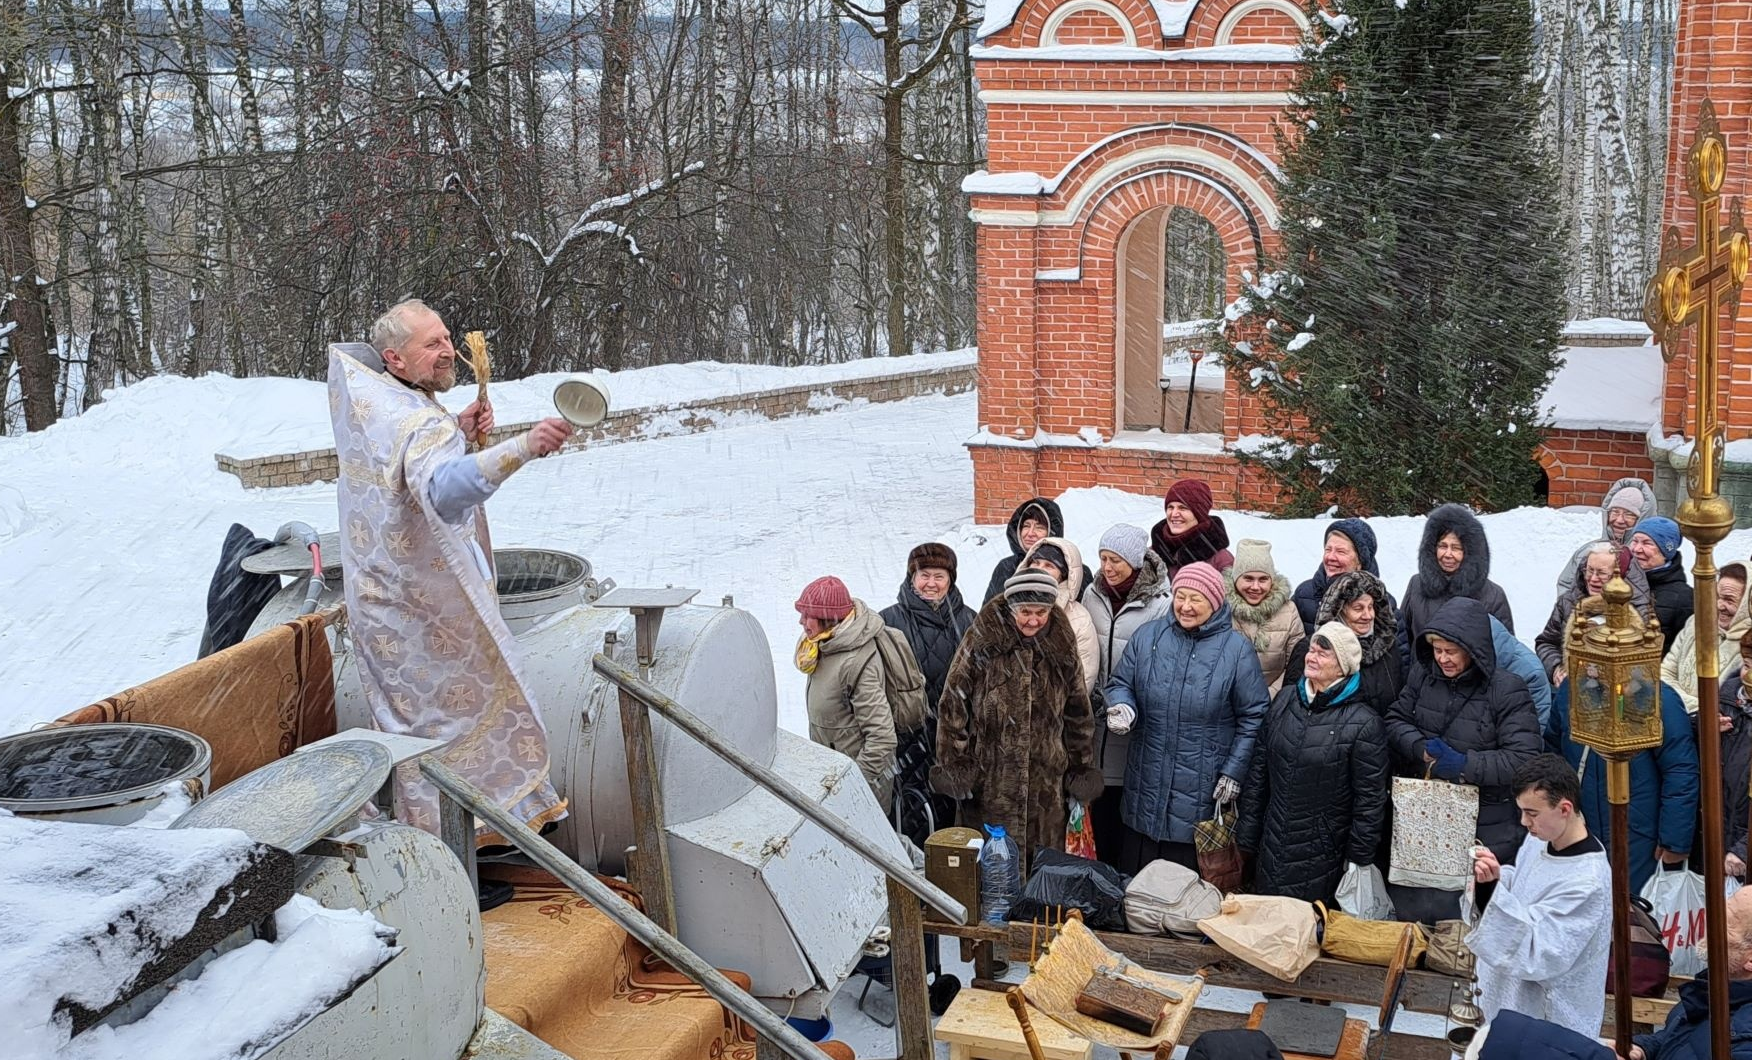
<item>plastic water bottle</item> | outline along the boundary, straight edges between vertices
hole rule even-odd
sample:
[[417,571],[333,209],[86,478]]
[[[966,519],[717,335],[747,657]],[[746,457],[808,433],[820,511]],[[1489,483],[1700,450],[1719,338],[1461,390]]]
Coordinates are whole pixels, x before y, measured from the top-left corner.
[[1019,851],[1013,839],[1008,837],[1003,826],[987,824],[984,828],[989,838],[982,847],[979,858],[980,901],[983,921],[994,924],[1005,924],[1010,909],[1020,891]]

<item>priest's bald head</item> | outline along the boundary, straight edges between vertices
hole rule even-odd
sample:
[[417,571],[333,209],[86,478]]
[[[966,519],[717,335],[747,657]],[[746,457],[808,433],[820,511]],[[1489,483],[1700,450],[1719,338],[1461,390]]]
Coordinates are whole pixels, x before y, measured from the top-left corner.
[[[1727,946],[1729,978],[1733,980],[1752,980],[1752,887],[1745,887],[1729,898],[1726,908]],[[1705,941],[1700,939],[1696,945],[1701,954],[1705,946]]]
[[456,385],[455,363],[456,353],[451,341],[450,333],[439,315],[419,299],[406,299],[392,306],[374,322],[371,331],[371,344],[382,359],[386,371],[406,382],[429,392],[448,390]]

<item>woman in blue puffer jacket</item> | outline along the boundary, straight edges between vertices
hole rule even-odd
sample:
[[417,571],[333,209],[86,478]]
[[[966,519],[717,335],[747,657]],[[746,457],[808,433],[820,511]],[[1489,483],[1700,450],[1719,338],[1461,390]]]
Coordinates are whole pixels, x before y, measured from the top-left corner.
[[1249,767],[1259,728],[1270,699],[1255,651],[1247,638],[1232,628],[1223,577],[1203,562],[1184,566],[1173,578],[1173,609],[1170,616],[1145,623],[1129,641],[1104,691],[1109,729],[1131,735],[1121,813],[1126,830],[1119,859],[1122,872],[1135,873],[1154,859],[1167,859],[1197,870],[1193,836],[1196,822],[1212,818],[1219,802],[1232,808]]

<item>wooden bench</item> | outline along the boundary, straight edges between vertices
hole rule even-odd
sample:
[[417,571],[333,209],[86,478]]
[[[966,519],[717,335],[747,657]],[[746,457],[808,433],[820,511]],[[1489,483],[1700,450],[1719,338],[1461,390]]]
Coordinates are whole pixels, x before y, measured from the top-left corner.
[[[966,989],[959,993],[935,1026],[935,1039],[949,1044],[949,1060],[1031,1060],[1016,1015],[1011,1009],[1004,994],[984,989]],[[1036,1012],[1032,1023],[1044,1056],[1051,1060],[1090,1060],[1093,1054],[1093,1044]]]
[[[1292,984],[1287,984],[1235,958],[1213,944],[1166,937],[1113,932],[1095,932],[1103,944],[1150,969],[1186,976],[1206,967],[1208,986],[1282,994],[1367,1006],[1379,1005],[1387,969],[1320,957]],[[988,959],[993,947],[1015,958],[1026,959],[1032,938],[1037,948],[1045,932],[1040,925],[1016,922],[1000,927],[987,924],[951,925],[927,919],[927,928],[934,933],[964,939],[977,945],[976,964]],[[1428,970],[1408,971],[1400,1006],[1407,1011],[1445,1016],[1466,981]],[[1387,1060],[1450,1060],[1452,1053],[1446,1042],[1396,1031],[1388,1037]],[[1199,1008],[1193,1012],[1181,1044],[1190,1044],[1205,1030],[1245,1027],[1248,1013]],[[1640,1029],[1663,1024],[1677,1000],[1676,990],[1689,980],[1674,978],[1664,998],[1636,998],[1633,1004],[1634,1019]],[[1613,1034],[1612,1005],[1609,997],[1601,1036],[1609,1039]]]

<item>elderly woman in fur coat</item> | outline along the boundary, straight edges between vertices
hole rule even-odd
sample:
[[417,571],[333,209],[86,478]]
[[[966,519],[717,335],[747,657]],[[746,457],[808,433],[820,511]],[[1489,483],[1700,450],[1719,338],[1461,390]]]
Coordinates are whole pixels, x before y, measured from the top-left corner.
[[1001,825],[1017,841],[1025,870],[1037,848],[1062,849],[1065,837],[1067,796],[1088,804],[1101,794],[1103,781],[1094,759],[1094,723],[1073,630],[1057,605],[1059,582],[1043,570],[1024,570],[1006,581],[1003,592],[984,605],[955,656],[938,706],[937,761],[930,774],[933,788],[960,801],[958,819],[964,826]]
[[1276,570],[1269,541],[1245,539],[1237,544],[1235,565],[1224,574],[1234,628],[1252,642],[1270,693],[1275,697],[1282,685],[1285,670],[1292,652],[1306,636],[1299,612],[1292,598],[1292,588],[1287,578]]

